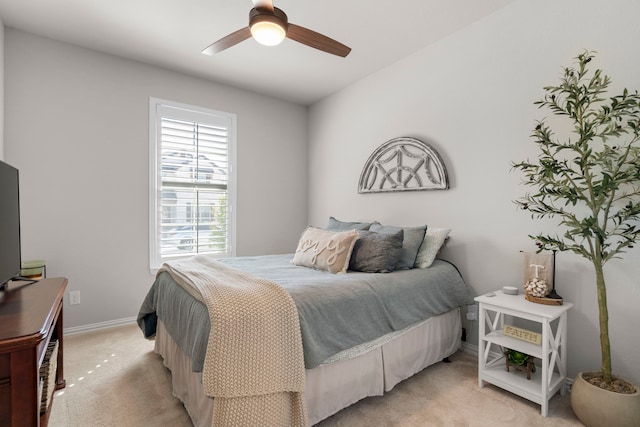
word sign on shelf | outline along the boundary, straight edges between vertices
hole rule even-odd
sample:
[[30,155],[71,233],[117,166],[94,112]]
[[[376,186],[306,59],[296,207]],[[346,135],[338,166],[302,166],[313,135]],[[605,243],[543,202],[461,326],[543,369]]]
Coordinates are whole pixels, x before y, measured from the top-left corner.
[[509,325],[505,325],[503,329],[504,335],[508,336],[541,346],[542,340],[542,334],[538,333],[521,328]]

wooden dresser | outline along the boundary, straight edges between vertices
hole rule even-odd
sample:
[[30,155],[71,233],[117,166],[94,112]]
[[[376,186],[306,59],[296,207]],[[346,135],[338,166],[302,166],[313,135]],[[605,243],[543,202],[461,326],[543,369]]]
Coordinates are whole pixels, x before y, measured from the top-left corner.
[[[17,281],[9,285],[9,291],[0,294],[0,426],[47,426],[53,395],[52,389],[44,396],[50,396],[42,407],[45,408],[41,414],[41,401],[45,381],[57,390],[65,387],[63,372],[63,297],[67,282],[67,278],[50,278],[26,286]],[[58,367],[51,374],[50,380],[40,378],[41,366],[49,366]],[[52,347],[57,340],[57,355],[54,360],[44,360],[50,343]]]

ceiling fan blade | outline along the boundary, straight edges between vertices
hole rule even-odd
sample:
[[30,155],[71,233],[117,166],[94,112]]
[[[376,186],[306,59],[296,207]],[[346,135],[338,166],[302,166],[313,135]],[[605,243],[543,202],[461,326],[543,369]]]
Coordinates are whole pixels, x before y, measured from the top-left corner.
[[272,11],[274,10],[273,1],[271,0],[252,0],[255,7],[260,8],[264,8]]
[[213,55],[214,53],[218,53],[243,41],[251,37],[251,32],[249,27],[245,27],[230,34],[220,39],[202,50],[202,53],[208,55]]
[[350,53],[351,48],[335,40],[314,31],[294,24],[289,23],[288,26],[286,37],[298,42],[334,55],[345,57]]

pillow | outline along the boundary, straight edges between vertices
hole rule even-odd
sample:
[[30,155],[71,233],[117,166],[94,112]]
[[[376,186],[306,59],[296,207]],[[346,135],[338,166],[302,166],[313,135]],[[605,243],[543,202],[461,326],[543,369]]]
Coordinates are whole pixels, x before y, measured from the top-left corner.
[[399,230],[403,230],[404,235],[400,260],[396,268],[397,270],[404,269],[410,269],[414,266],[419,248],[424,239],[426,227],[427,226],[409,227],[385,226],[375,223],[371,225],[370,230],[378,233],[391,234],[395,233]]
[[374,273],[390,272],[395,270],[399,261],[401,255],[404,231],[400,230],[393,234],[383,234],[370,231],[359,231],[359,237],[355,243],[348,268],[355,271]]
[[447,238],[451,230],[446,228],[434,227],[428,227],[425,234],[424,240],[419,250],[415,263],[415,268],[426,268],[430,267]]
[[354,245],[359,235],[356,230],[342,231],[342,232],[326,230],[313,227],[307,227],[300,238],[292,263],[299,266],[309,267],[334,273],[346,273]]
[[333,217],[330,217],[326,229],[331,230],[353,230],[351,229],[360,230],[368,230],[372,223],[360,222],[346,222],[340,221]]

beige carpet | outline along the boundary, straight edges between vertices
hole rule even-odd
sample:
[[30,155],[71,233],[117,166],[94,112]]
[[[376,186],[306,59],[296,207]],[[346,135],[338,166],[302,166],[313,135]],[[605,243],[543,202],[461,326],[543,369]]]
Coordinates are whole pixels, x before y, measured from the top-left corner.
[[[64,346],[66,388],[55,395],[49,425],[53,427],[120,427],[191,426],[190,420],[180,402],[171,395],[170,374],[163,365],[160,357],[153,353],[153,342],[145,340],[136,325],[127,325],[94,332],[66,336]],[[570,407],[568,396],[557,395],[552,398],[548,418],[540,416],[540,406],[490,385],[480,389],[477,383],[477,362],[474,356],[461,352],[451,357],[452,363],[438,363],[400,384],[384,396],[365,399],[320,423],[317,427],[353,427],[502,426],[580,426]]]

